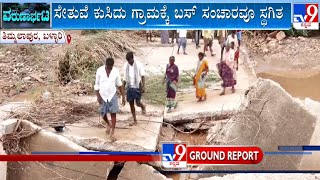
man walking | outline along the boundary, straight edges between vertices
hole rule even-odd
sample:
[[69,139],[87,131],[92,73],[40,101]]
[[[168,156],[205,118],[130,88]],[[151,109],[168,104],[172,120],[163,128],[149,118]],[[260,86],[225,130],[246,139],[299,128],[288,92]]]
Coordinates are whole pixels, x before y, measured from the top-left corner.
[[134,59],[134,57],[133,52],[128,52],[126,56],[127,63],[125,63],[124,68],[124,80],[123,87],[127,89],[127,101],[129,102],[131,111],[133,117],[133,121],[134,122],[129,125],[133,125],[137,124],[136,113],[135,108],[135,104],[142,109],[142,114],[146,114],[146,107],[141,101],[142,94],[145,92],[145,71],[142,63]]
[[[122,97],[122,105],[125,105],[125,98],[120,75],[119,71],[117,68],[113,67],[114,63],[114,59],[112,58],[107,58],[106,63],[107,64],[98,68],[96,74],[96,78],[94,87],[95,93],[96,91],[97,100],[101,106],[101,110],[100,113],[102,117],[107,124],[107,128],[106,132],[111,135],[110,136],[111,141],[116,141],[116,138],[114,137],[114,133],[116,122],[116,114],[119,110],[117,91],[117,87],[121,93]],[[108,119],[107,114],[110,113],[111,117],[111,126]],[[111,127],[111,131],[110,133],[110,129]]]
[[177,30],[170,30],[171,38],[171,43],[173,44],[174,43],[174,39],[176,39],[176,43],[178,43],[178,37]]
[[216,55],[213,52],[212,45],[214,37],[214,31],[212,30],[204,30],[203,33],[204,42],[204,46],[203,53],[205,54],[206,49],[209,47],[211,55],[212,56]]
[[180,30],[178,31],[179,35],[179,43],[178,47],[177,54],[179,54],[180,48],[181,46],[183,49],[183,54],[187,55],[186,51],[187,41],[187,30]]
[[202,35],[202,31],[200,30],[195,30],[195,41],[197,50],[199,47],[200,49],[200,45],[198,44],[200,44],[200,40]]
[[219,30],[218,33],[219,43],[221,47],[221,55],[220,59],[222,60],[225,46],[226,45],[227,35],[227,31],[225,30]]
[[152,40],[152,30],[147,30],[146,32],[147,44],[149,42],[149,38],[150,38],[150,42],[154,42]]

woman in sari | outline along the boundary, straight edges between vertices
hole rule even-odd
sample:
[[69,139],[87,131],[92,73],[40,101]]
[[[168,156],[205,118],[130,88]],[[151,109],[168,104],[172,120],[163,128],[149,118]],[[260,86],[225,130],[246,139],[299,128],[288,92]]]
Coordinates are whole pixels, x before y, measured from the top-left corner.
[[201,51],[198,55],[199,60],[198,63],[196,70],[196,74],[194,77],[194,85],[196,89],[196,97],[200,103],[200,101],[205,101],[207,97],[206,94],[205,80],[206,80],[209,69],[208,63],[207,60],[204,60],[204,55],[206,55],[202,52]]
[[[235,54],[235,53],[233,49],[232,50],[229,43],[228,43],[225,50],[224,55],[221,62],[216,66],[218,66],[219,74],[223,81],[222,85],[223,89],[223,91],[219,94],[221,95],[225,95],[225,90],[227,87],[231,87],[232,89],[232,93],[235,93],[235,89],[234,87],[236,83],[235,75],[236,71],[236,64],[234,60]],[[234,43],[232,41],[231,46],[234,47]]]
[[164,84],[166,81],[167,97],[167,103],[168,113],[170,113],[172,108],[176,108],[177,106],[176,98],[177,84],[179,77],[179,71],[178,66],[174,64],[175,62],[175,57],[173,56],[172,55],[169,59],[169,63],[166,68],[166,71],[164,79]]

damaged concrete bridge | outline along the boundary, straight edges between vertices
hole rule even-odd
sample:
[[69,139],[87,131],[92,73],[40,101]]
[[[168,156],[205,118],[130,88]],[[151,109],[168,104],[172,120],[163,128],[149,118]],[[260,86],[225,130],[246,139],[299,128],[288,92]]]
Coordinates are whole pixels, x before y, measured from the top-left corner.
[[[244,66],[240,66],[238,74],[238,82],[237,91],[234,95],[228,92],[225,96],[219,96],[220,88],[208,88],[208,99],[204,102],[197,102],[194,90],[183,91],[179,92],[178,97],[180,101],[178,108],[168,114],[163,107],[147,105],[147,115],[143,115],[138,111],[138,126],[129,126],[131,114],[128,106],[122,107],[117,119],[115,134],[117,141],[112,143],[105,131],[103,121],[98,115],[81,119],[73,123],[66,123],[65,128],[62,132],[57,132],[50,126],[39,126],[29,121],[10,118],[11,113],[22,109],[26,110],[33,104],[29,102],[12,102],[0,106],[0,114],[1,136],[8,137],[18,130],[23,130],[36,133],[19,140],[18,145],[24,147],[22,153],[30,153],[34,151],[65,151],[69,152],[76,151],[159,151],[159,140],[182,140],[177,134],[184,133],[190,137],[195,136],[189,132],[198,131],[204,132],[205,136],[204,141],[200,144],[223,145],[255,145],[261,147],[263,151],[275,151],[278,145],[293,145],[320,144],[319,130],[320,126],[319,120],[320,104],[310,99],[300,100],[293,97],[289,94],[277,83],[271,80],[261,79],[256,80]],[[37,162],[7,163],[0,162],[0,178],[9,180],[74,179],[84,180],[89,179],[117,179],[121,180],[130,179],[134,180],[173,179],[173,176],[153,172],[160,167],[158,163],[142,164],[134,162],[127,163],[115,162],[51,162],[41,163]],[[304,157],[266,157],[259,166],[199,166],[194,168],[201,170],[252,169],[314,170],[320,167],[320,161],[312,160],[320,154],[314,156]],[[261,175],[254,176],[246,175],[228,175],[224,176],[213,174],[188,174],[174,177],[174,179],[205,179],[209,180],[254,178],[266,180],[273,179],[269,176]],[[172,47],[163,47],[149,54],[155,59],[146,62],[146,68],[155,69],[160,65],[166,65],[168,57],[158,56],[160,54],[171,54]],[[190,68],[189,64],[195,62],[198,50],[190,50],[189,56],[177,56],[176,62],[180,64],[181,70]],[[80,96],[71,100],[90,105],[97,100],[94,96]],[[282,175],[275,178],[309,179],[316,178],[316,175],[308,174],[294,177]],[[213,68],[219,60],[218,57],[213,57],[209,62],[209,66]],[[8,145],[4,137],[4,141],[0,142],[0,153],[4,154],[3,148]],[[216,43],[215,50],[219,50],[218,44]],[[171,127],[168,131],[164,127]]]

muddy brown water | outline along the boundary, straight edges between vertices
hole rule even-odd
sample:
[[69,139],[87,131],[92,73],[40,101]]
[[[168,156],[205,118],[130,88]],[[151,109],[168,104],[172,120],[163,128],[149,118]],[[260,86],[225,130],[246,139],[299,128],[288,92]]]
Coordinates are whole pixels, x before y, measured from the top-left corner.
[[277,82],[290,94],[294,97],[300,98],[304,98],[308,97],[314,100],[320,101],[320,71],[318,72],[309,72],[305,71],[307,72],[263,72],[257,73],[257,77],[266,78],[266,79],[270,79]]

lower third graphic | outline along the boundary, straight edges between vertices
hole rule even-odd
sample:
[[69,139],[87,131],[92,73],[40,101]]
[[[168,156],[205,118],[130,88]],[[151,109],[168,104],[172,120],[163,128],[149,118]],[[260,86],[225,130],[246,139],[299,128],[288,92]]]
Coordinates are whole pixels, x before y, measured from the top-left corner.
[[187,143],[163,143],[162,146],[162,166],[165,168],[187,168]]

